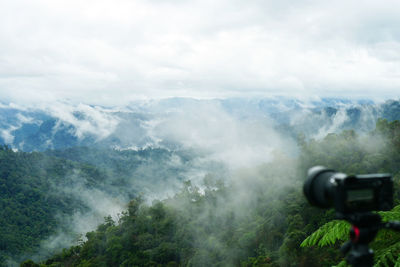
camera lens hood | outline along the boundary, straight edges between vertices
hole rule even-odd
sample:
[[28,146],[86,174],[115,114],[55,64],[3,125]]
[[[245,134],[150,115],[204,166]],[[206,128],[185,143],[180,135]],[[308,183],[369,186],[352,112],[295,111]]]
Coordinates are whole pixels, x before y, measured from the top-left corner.
[[[304,184],[303,189],[304,194],[308,200],[311,205],[317,206],[322,208],[326,208],[331,207],[327,200],[325,195],[325,191],[324,180],[327,178],[324,174],[329,173],[332,175],[336,172],[335,171],[322,166],[314,166],[308,170],[307,180]],[[325,179],[321,179],[324,177]]]

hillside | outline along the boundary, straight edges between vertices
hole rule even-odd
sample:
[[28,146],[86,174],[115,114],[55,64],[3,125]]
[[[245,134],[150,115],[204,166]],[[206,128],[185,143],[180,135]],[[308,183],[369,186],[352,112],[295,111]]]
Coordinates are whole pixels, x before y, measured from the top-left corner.
[[78,174],[80,182],[84,188],[103,190],[105,175],[92,166],[85,164],[81,164],[63,159],[47,156],[41,153],[14,152],[8,146],[0,146],[0,254],[1,262],[9,258],[17,257],[23,254],[27,255],[37,253],[43,240],[51,236],[61,226],[64,216],[70,216],[77,212],[85,214],[90,207],[68,190],[76,180]]
[[[186,99],[172,99],[133,108],[128,111],[111,111],[105,108],[82,105],[69,109],[63,120],[46,112],[0,107],[6,119],[1,121],[1,135],[14,142],[11,146],[2,146],[0,181],[2,211],[1,238],[1,263],[14,265],[29,258],[37,261],[72,266],[89,263],[95,266],[104,261],[110,264],[140,265],[171,264],[200,266],[205,264],[226,266],[241,265],[290,266],[291,262],[309,267],[315,262],[322,262],[327,266],[340,260],[336,249],[298,248],[299,244],[316,229],[333,218],[332,212],[325,213],[308,206],[301,193],[302,182],[309,167],[320,164],[348,173],[392,172],[399,179],[399,123],[396,119],[398,101],[388,101],[379,106],[370,102],[356,103],[331,99],[308,106],[298,101],[247,100],[201,101]],[[116,259],[110,259],[107,250],[110,237],[118,248]],[[54,257],[54,253],[72,245],[76,246]],[[81,254],[92,242],[97,249]],[[133,202],[138,211],[132,215],[129,207]],[[162,217],[153,216],[154,212],[162,212]],[[165,250],[166,258],[157,256]],[[140,239],[134,240],[125,231]],[[377,119],[384,114],[388,119]]]
[[[375,130],[371,131],[368,136],[359,137],[354,131],[345,131],[339,134],[330,134],[320,141],[298,141],[302,151],[297,164],[292,159],[285,157],[276,158],[274,162],[238,172],[230,184],[225,184],[215,176],[209,175],[204,178],[203,190],[187,182],[182,190],[173,197],[149,205],[142,202],[140,198],[133,199],[127,209],[117,221],[108,218],[95,231],[85,234],[88,240],[61,253],[43,262],[43,266],[236,266],[330,266],[340,261],[341,257],[338,253],[338,245],[330,248],[300,248],[300,243],[321,225],[333,219],[333,213],[310,207],[305,201],[301,191],[306,169],[314,165],[322,164],[349,173],[392,172],[395,178],[396,190],[396,204],[399,204],[400,160],[400,122],[394,121],[379,120]],[[391,234],[391,238],[384,239],[388,246],[400,242],[400,236]],[[387,254],[379,242],[381,248],[379,256]]]
[[94,228],[109,214],[115,216],[125,208],[130,199],[145,194],[148,199],[161,194],[176,191],[188,173],[194,169],[191,162],[194,157],[182,152],[181,155],[162,149],[148,149],[137,151],[119,151],[111,149],[101,149],[77,147],[62,151],[30,152],[17,152],[3,145],[0,149],[0,195],[1,211],[0,228],[1,244],[0,248],[2,261],[9,259],[17,261],[28,255],[37,255],[41,257],[48,255],[61,248],[69,245],[79,239],[79,235]]

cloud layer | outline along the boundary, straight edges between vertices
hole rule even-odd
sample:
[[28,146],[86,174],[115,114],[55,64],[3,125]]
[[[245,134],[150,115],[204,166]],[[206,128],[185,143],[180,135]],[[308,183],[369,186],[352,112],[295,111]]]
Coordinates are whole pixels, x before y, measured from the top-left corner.
[[3,101],[12,101],[25,103],[69,99],[75,102],[103,104],[123,104],[136,99],[181,96],[205,98],[257,95],[267,96],[274,95],[309,96],[313,95],[388,98],[396,96],[396,90],[400,85],[400,20],[399,16],[400,4],[396,1],[379,2],[373,1],[347,1],[322,2],[318,1],[217,1],[202,0],[136,1],[119,0],[85,1],[16,0],[3,3],[0,13],[0,96]]

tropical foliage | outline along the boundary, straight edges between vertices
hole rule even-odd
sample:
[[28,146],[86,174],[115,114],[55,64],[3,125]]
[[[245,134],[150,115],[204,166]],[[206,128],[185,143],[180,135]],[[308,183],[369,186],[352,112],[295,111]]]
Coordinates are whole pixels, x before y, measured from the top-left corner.
[[84,211],[87,207],[83,203],[66,192],[58,189],[64,187],[72,182],[72,178],[78,175],[89,186],[100,185],[104,177],[95,168],[86,164],[78,164],[67,160],[47,156],[42,153],[13,152],[8,146],[0,146],[0,264],[11,257],[22,254],[28,254],[36,252],[42,240],[52,234],[57,228],[60,223],[59,219],[65,214],[70,214],[78,210]]
[[[195,185],[189,181],[183,182],[181,190],[177,194],[162,201],[155,201],[151,204],[136,196],[129,204],[126,210],[116,218],[106,217],[103,223],[94,231],[87,233],[85,240],[39,263],[25,261],[21,266],[225,266],[331,266],[336,264],[345,265],[338,249],[347,238],[349,226],[346,222],[334,220],[334,210],[320,210],[307,204],[301,192],[307,168],[316,165],[323,165],[349,174],[362,173],[389,172],[394,175],[396,187],[394,203],[399,204],[400,153],[400,122],[396,121],[378,120],[375,130],[364,136],[358,136],[355,132],[350,130],[337,134],[330,134],[321,140],[307,140],[299,135],[298,142],[300,150],[298,156],[277,154],[274,161],[254,168],[241,170],[227,180],[212,172],[205,176],[202,184]],[[376,252],[376,266],[392,266],[399,263],[400,234],[389,230],[382,230],[371,245]],[[87,158],[78,160],[78,156],[70,155],[65,159],[67,152],[48,152],[46,157],[38,153],[32,154],[68,164],[83,164],[88,168],[96,161]],[[397,205],[392,211],[380,213],[385,220],[400,219],[400,209]],[[92,171],[106,172],[107,167],[93,168]],[[24,155],[4,149],[8,153],[19,156]]]

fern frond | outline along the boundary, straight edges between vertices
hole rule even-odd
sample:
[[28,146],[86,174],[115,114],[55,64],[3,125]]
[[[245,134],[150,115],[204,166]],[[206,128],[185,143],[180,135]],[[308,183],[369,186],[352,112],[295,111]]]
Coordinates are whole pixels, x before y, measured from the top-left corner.
[[392,211],[396,212],[400,212],[400,205],[395,206],[392,210]]
[[304,247],[316,245],[320,246],[320,247],[333,244],[338,240],[344,240],[348,239],[349,231],[350,224],[345,221],[334,220],[325,224],[309,236],[302,242],[300,246]]
[[378,213],[381,215],[383,221],[389,221],[398,220],[396,221],[400,220],[400,211],[382,211]]
[[396,205],[391,211],[382,211],[378,212],[381,216],[383,221],[398,220],[400,220],[400,205]]
[[335,266],[331,266],[334,267],[345,267],[350,266],[345,262],[347,261],[343,260],[337,265]]
[[382,266],[400,266],[400,259],[399,255],[400,251],[400,242],[398,242],[394,244],[393,245],[379,251],[376,251],[376,262],[375,266],[379,267]]

